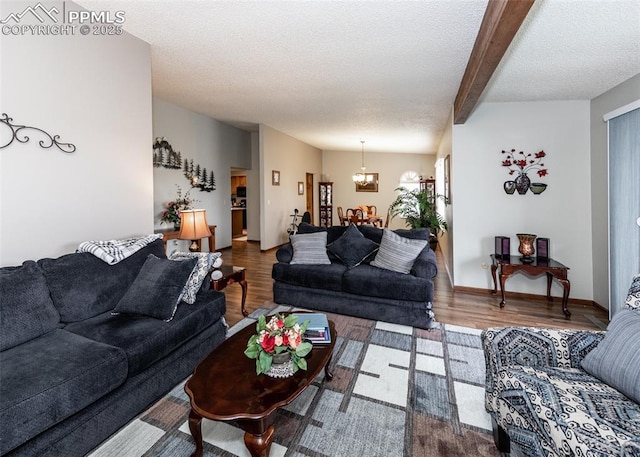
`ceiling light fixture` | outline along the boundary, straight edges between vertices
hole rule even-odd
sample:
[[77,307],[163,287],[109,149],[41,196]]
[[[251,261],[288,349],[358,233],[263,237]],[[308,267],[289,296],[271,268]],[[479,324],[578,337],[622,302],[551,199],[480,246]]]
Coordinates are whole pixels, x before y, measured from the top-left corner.
[[365,141],[361,139],[361,146],[362,150],[361,155],[361,171],[356,173],[352,177],[352,179],[356,184],[363,185],[373,181],[374,178],[373,175],[367,175],[365,172],[366,169],[364,159],[364,145]]

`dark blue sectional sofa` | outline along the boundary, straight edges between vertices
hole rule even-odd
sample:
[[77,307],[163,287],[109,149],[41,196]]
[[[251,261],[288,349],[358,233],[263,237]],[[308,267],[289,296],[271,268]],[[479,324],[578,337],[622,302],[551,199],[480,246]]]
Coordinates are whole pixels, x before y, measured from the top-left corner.
[[[433,327],[435,322],[432,306],[434,291],[433,279],[437,273],[435,254],[427,245],[416,259],[410,272],[406,274],[375,267],[370,265],[373,255],[357,266],[350,268],[330,253],[331,265],[290,264],[293,254],[293,246],[289,243],[279,248],[276,254],[278,263],[274,264],[272,270],[274,300],[276,303],[376,320],[428,329]],[[346,231],[348,227],[338,226],[323,228],[302,223],[299,228],[299,234],[327,231],[327,246],[339,239]],[[356,227],[365,237],[379,245],[383,235],[383,230],[369,225]],[[404,230],[393,231],[404,238],[429,240],[429,229]]]
[[23,266],[0,269],[0,420],[0,456],[83,456],[165,394],[191,373],[199,361],[225,339],[225,296],[204,286],[198,293],[195,304],[180,303],[170,322],[142,315],[128,314],[111,315],[111,312],[136,278],[149,254],[166,259],[162,241],[157,240],[115,265],[111,266],[89,253],[73,253],[58,258],[24,262]]

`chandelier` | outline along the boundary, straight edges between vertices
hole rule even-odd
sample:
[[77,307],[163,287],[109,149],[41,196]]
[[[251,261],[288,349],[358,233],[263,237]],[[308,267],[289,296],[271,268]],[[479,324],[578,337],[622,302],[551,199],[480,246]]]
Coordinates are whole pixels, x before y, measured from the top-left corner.
[[361,154],[361,171],[356,173],[352,175],[352,179],[356,184],[361,185],[365,185],[368,183],[373,182],[374,178],[373,175],[368,175],[365,173],[366,169],[364,161],[364,146],[365,140],[360,140],[362,149]]

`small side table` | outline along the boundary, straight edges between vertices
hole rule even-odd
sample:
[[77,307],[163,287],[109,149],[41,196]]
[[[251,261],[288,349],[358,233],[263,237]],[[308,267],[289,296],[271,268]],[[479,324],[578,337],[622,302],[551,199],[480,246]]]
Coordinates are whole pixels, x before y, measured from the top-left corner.
[[222,274],[222,277],[215,279],[211,278],[211,288],[217,291],[222,291],[227,285],[235,283],[241,284],[242,292],[241,311],[244,317],[248,316],[245,306],[247,293],[246,268],[237,266],[225,265],[223,264],[220,268],[214,269],[211,273],[218,271]]
[[505,283],[507,278],[514,273],[520,271],[529,276],[539,276],[546,273],[547,279],[547,301],[554,301],[550,294],[552,279],[555,278],[563,286],[562,309],[566,317],[569,318],[571,314],[567,307],[569,293],[570,291],[570,282],[567,277],[568,267],[550,258],[542,260],[537,258],[531,263],[525,263],[521,262],[518,256],[511,256],[505,259],[501,259],[492,254],[491,256],[492,262],[491,269],[494,285],[493,295],[497,293],[497,288],[498,284],[496,276],[496,272],[498,268],[500,269],[499,278],[499,282],[502,298],[500,305],[502,309],[505,305]]

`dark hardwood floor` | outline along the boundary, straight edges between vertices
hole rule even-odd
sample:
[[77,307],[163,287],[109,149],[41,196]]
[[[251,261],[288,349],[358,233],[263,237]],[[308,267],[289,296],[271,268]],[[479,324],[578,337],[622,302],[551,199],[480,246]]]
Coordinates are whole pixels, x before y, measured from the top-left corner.
[[[486,292],[471,293],[452,290],[441,254],[437,249],[436,254],[439,272],[435,280],[435,290],[434,311],[439,322],[481,329],[489,327],[509,325],[604,330],[608,322],[608,316],[606,311],[594,305],[587,305],[569,302],[568,307],[572,314],[571,319],[565,319],[561,309],[561,300],[558,296],[551,304],[543,297],[537,298],[507,297],[507,303],[504,309],[499,308],[500,297]],[[249,314],[273,299],[272,290],[271,267],[276,262],[275,249],[265,252],[260,252],[258,243],[234,240],[232,248],[222,249],[224,263],[246,267],[248,287],[246,307]],[[227,297],[227,321],[231,326],[243,318],[240,311],[241,287],[234,283],[223,290]]]

